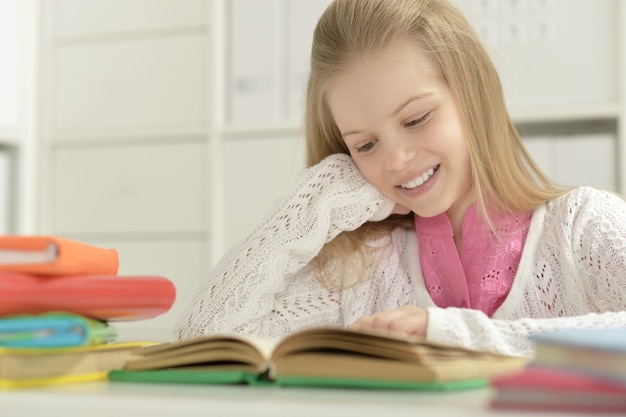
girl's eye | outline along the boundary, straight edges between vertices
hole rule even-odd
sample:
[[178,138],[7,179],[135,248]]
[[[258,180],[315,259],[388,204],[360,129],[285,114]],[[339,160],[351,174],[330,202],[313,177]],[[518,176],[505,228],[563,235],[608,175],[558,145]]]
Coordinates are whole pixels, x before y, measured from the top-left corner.
[[430,116],[432,112],[428,112],[423,116],[419,118],[410,121],[406,123],[405,122],[405,127],[413,127],[418,126],[422,124],[427,121]]
[[362,152],[366,152],[372,149],[375,144],[378,141],[376,140],[372,140],[360,146],[355,147],[356,151],[360,153]]

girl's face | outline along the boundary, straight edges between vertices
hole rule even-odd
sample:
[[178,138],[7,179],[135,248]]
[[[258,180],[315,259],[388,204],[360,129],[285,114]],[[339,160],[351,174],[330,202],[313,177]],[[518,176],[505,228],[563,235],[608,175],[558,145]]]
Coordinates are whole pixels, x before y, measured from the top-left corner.
[[390,199],[423,217],[430,217],[446,212],[453,224],[459,224],[467,208],[473,200],[472,181],[468,146],[455,102],[449,89],[425,53],[410,41],[397,41],[380,52],[364,57],[337,78],[330,84],[326,98],[332,114],[353,159],[364,177]]

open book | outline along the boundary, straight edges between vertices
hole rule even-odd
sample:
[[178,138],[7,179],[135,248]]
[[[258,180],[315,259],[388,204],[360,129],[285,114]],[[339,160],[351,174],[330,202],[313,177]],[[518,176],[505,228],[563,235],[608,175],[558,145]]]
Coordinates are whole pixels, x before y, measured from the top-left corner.
[[526,359],[434,344],[418,338],[393,337],[333,328],[318,328],[298,332],[280,340],[224,336],[210,336],[187,341],[162,344],[140,349],[136,357],[126,363],[123,369],[111,372],[108,379],[120,381],[211,383],[244,383],[253,384],[266,383],[282,385],[367,387],[378,388],[434,389],[460,388],[486,385],[491,377],[520,370],[526,364]]

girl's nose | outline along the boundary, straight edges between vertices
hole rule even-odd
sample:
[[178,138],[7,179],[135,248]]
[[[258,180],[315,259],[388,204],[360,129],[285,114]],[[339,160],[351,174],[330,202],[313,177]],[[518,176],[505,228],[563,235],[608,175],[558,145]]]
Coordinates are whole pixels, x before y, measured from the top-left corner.
[[385,152],[385,168],[389,171],[402,171],[406,166],[408,162],[414,158],[415,152],[410,145],[403,141],[395,139],[396,140],[388,140]]

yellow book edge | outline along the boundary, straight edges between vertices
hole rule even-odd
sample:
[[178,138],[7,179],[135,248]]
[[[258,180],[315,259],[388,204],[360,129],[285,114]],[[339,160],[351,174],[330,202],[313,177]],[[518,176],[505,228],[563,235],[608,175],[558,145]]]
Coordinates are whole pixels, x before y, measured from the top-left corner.
[[4,347],[0,347],[0,355],[40,355],[48,353],[51,354],[75,353],[90,352],[102,350],[121,349],[136,347],[144,347],[161,344],[157,342],[114,342],[116,343],[100,344],[86,345],[67,347]]
[[107,380],[107,372],[98,372],[98,373],[75,375],[63,376],[44,378],[38,378],[18,380],[12,380],[0,379],[0,389],[13,389],[30,388],[54,385],[58,385],[91,382]]
[[[97,345],[89,345],[73,347],[45,348],[14,348],[0,347],[0,359],[2,355],[10,355],[26,357],[33,356],[40,356],[48,353],[53,355],[92,352],[132,348],[139,348],[158,344],[158,342],[121,342]],[[65,375],[57,375],[48,377],[15,379],[3,378],[0,377],[0,390],[40,387],[45,386],[101,381],[107,380],[108,370],[81,374]]]

